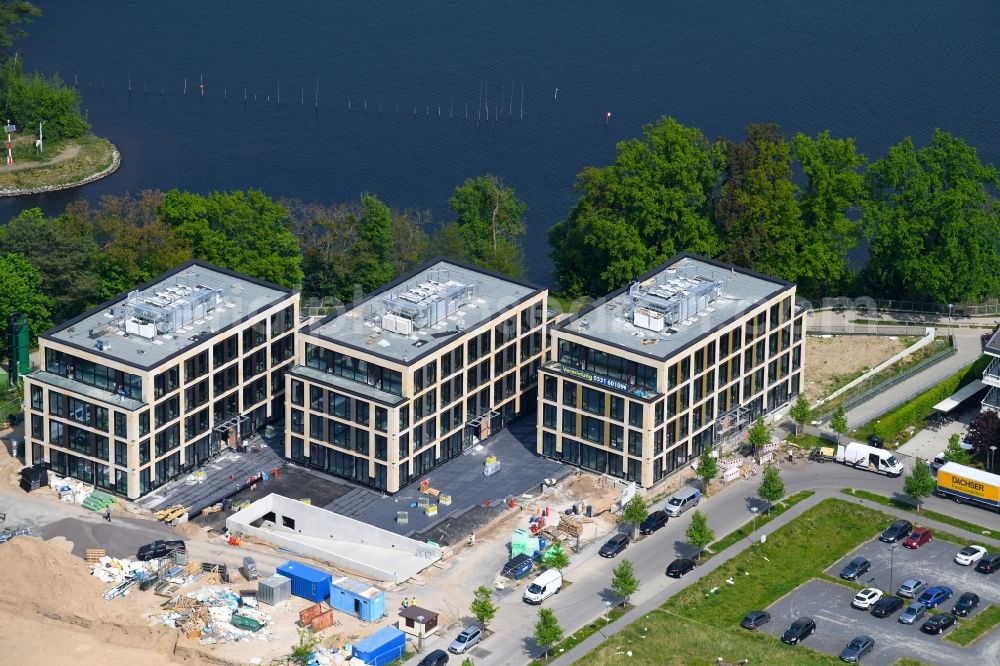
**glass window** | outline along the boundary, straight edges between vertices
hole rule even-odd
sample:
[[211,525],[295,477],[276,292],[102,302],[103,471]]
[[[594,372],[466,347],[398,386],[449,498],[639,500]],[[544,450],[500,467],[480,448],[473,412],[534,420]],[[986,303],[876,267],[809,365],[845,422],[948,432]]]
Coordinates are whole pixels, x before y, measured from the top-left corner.
[[601,391],[582,386],[582,408],[586,411],[593,413],[598,413],[602,414],[604,411],[605,394]]
[[553,405],[543,405],[543,426],[552,428],[556,428],[557,408]]
[[629,425],[641,428],[643,426],[644,410],[644,405],[638,402],[630,401],[629,404]]
[[36,439],[44,439],[44,419],[41,415],[31,414],[31,436]]
[[298,380],[292,379],[291,382],[291,399],[292,403],[299,406],[303,405],[304,393],[304,383]]
[[567,410],[563,412],[562,419],[562,431],[567,434],[576,435],[576,413]]
[[376,406],[375,409],[375,428],[380,431],[385,432],[388,428],[388,411],[384,408]]
[[576,403],[577,386],[574,382],[564,381],[563,384],[563,404],[568,406],[575,407]]
[[587,416],[582,416],[582,430],[581,435],[588,440],[596,442],[604,442],[604,430],[603,421],[593,417]]
[[43,389],[38,386],[31,386],[31,395],[30,399],[32,408],[38,410],[43,410]]
[[120,437],[127,437],[127,417],[125,413],[115,411],[114,414],[114,424],[115,436]]

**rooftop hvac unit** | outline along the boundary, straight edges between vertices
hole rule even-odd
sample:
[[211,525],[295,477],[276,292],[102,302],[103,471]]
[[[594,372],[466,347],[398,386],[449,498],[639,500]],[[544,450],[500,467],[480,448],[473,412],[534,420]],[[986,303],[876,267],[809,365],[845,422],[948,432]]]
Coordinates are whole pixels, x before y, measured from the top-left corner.
[[657,332],[662,331],[665,327],[665,319],[663,313],[645,308],[636,308],[633,315],[633,322],[635,326]]
[[383,315],[381,324],[383,329],[387,331],[399,333],[405,335],[410,335],[413,331],[413,323],[410,319],[390,313]]
[[96,345],[97,349],[102,352],[111,350],[111,346],[110,342],[103,339],[98,339]]

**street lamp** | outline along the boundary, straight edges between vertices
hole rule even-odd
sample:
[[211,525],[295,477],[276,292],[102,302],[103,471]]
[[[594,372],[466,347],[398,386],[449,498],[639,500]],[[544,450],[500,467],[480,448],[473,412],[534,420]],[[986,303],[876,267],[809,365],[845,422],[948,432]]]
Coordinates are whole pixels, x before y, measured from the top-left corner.
[[949,312],[949,319],[952,320],[953,320],[952,312],[953,310],[953,304],[951,303],[948,304]]
[[893,589],[894,558],[894,553],[897,546],[898,545],[894,544],[890,546],[891,559],[890,568],[890,576],[889,595],[894,594]]
[[995,452],[997,448],[997,445],[992,445],[990,448],[989,466],[991,473],[994,469],[995,457]]
[[417,620],[419,625],[418,642],[418,652],[422,652],[423,648],[423,643],[424,625],[425,617],[422,615],[418,615]]
[[759,510],[759,506],[753,505],[750,509],[753,514],[753,526],[751,536],[751,540],[753,542],[752,535],[756,530],[756,520]]

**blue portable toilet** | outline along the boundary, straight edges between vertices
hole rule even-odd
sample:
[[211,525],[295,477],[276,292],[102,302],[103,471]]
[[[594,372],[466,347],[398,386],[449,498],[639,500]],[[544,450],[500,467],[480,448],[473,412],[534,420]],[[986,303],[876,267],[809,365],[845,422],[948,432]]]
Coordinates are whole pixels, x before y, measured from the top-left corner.
[[289,561],[277,568],[276,573],[291,579],[291,594],[316,602],[323,601],[329,594],[332,575],[327,572],[311,567],[299,562]]
[[383,666],[402,657],[405,651],[405,633],[394,627],[384,627],[369,637],[354,645],[352,651],[352,656],[362,661],[369,666]]
[[369,584],[346,577],[341,577],[333,580],[330,585],[330,603],[331,607],[353,616],[357,617],[366,622],[376,622],[385,615],[385,592]]

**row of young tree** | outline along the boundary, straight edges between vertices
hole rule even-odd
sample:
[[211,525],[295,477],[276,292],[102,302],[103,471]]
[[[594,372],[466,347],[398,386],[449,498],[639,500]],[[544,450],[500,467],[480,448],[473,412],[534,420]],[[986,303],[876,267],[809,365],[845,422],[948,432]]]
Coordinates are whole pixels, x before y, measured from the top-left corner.
[[[796,282],[804,296],[850,294],[946,303],[978,303],[1000,294],[1000,209],[993,191],[1000,183],[995,166],[982,163],[975,150],[958,137],[936,129],[927,146],[917,147],[909,136],[890,148],[886,157],[871,162],[857,150],[854,140],[823,132],[813,137],[800,133],[788,140],[773,123],[748,126],[744,141],[708,140],[701,131],[666,117],[644,128],[644,138],[620,142],[612,165],[585,169],[577,178],[578,203],[549,233],[556,282],[565,295],[600,295],[624,285],[680,251],[693,252]],[[849,254],[864,242],[869,258],[860,270],[853,267]]]
[[[525,232],[522,218],[525,207],[497,176],[486,175],[459,184],[449,201],[455,219],[432,229],[428,212],[393,210],[374,195],[364,193],[356,203],[329,206],[292,201],[276,202],[259,190],[224,192],[201,195],[178,191],[145,191],[136,196],[106,196],[95,207],[82,200],[70,204],[60,216],[47,217],[38,209],[25,210],[0,229],[0,313],[19,311],[28,317],[33,335],[138,285],[194,257],[284,286],[301,287],[304,295],[347,302],[382,285],[433,256],[441,255],[512,275],[523,273],[518,238]],[[0,340],[5,333],[6,317],[0,317]]]

